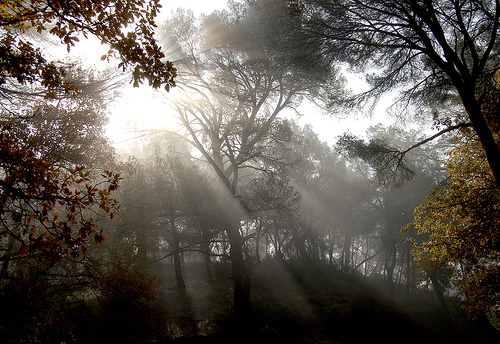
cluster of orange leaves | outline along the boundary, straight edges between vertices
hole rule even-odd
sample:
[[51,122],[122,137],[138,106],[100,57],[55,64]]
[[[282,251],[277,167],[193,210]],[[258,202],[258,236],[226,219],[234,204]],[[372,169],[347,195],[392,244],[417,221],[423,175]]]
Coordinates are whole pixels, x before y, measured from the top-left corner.
[[154,21],[160,7],[159,0],[81,0],[77,1],[55,0],[11,0],[0,3],[0,26],[3,30],[0,34],[0,86],[7,83],[12,78],[21,84],[37,82],[49,90],[48,97],[55,97],[55,88],[63,86],[67,94],[77,92],[77,88],[65,81],[65,73],[63,69],[46,60],[40,49],[35,48],[32,43],[23,38],[23,33],[31,29],[57,37],[70,50],[79,39],[79,35],[93,35],[109,47],[108,53],[104,55],[103,59],[118,57],[121,61],[119,66],[125,70],[132,68],[133,82],[136,87],[146,79],[153,88],[164,86],[167,90],[175,84],[176,70],[171,62],[165,60],[165,56],[153,36],[156,25]]
[[[500,300],[498,293],[500,286],[500,190],[488,164],[486,156],[476,135],[471,129],[465,128],[455,136],[456,146],[449,154],[445,164],[449,177],[443,186],[436,189],[426,198],[426,202],[418,207],[415,212],[415,221],[406,228],[415,227],[419,233],[428,237],[421,243],[415,242],[414,254],[425,268],[431,270],[446,266],[454,272],[452,279],[453,284],[461,291],[468,301],[466,308],[472,316],[500,311],[498,307]],[[491,101],[484,106],[489,122],[497,142],[500,142],[500,124],[498,120],[500,105],[499,101]]]
[[109,195],[118,188],[120,176],[108,171],[104,172],[97,181],[79,165],[69,169],[59,167],[40,157],[28,147],[16,141],[7,127],[3,127],[0,133],[0,167],[3,177],[0,181],[0,223],[3,228],[1,236],[13,238],[19,248],[17,255],[40,255],[52,261],[57,261],[69,255],[75,257],[86,253],[89,237],[98,243],[105,239],[96,226],[93,215],[100,211],[112,218],[119,212],[118,202]]

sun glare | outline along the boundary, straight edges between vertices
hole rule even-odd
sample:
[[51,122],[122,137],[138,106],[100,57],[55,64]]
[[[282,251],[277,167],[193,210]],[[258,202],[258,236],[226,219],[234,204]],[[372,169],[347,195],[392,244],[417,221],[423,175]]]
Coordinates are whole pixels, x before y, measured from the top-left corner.
[[[111,115],[107,130],[108,136],[116,148],[125,148],[135,140],[143,137],[152,131],[166,129],[175,130],[178,126],[175,118],[169,110],[169,107],[164,100],[164,96],[146,86],[135,88],[131,86],[127,86],[122,95],[113,104],[110,109]],[[175,93],[175,90],[171,90],[167,97],[171,93]]]
[[[146,85],[142,85],[140,88],[135,88],[128,86],[122,91],[122,95],[112,104],[110,109],[111,115],[109,123],[107,127],[107,134],[113,145],[117,148],[125,148],[139,138],[143,137],[148,130],[160,130],[166,128],[175,128],[177,124],[173,115],[169,114],[169,107],[159,94]],[[161,2],[163,7],[157,19],[159,25],[171,12],[177,8],[184,8],[192,10],[197,15],[204,13],[206,14],[216,10],[223,10],[226,6],[228,0],[167,0]],[[169,92],[168,96],[174,96],[175,88]]]

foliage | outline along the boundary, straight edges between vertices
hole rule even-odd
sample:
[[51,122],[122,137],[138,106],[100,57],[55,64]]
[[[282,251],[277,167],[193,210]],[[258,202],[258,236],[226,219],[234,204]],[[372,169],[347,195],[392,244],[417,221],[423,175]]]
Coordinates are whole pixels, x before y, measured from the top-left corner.
[[461,97],[465,96],[459,86],[467,82],[466,76],[471,76],[469,81],[477,85],[477,92],[488,92],[493,86],[491,78],[497,68],[498,56],[497,51],[499,47],[497,33],[499,24],[498,6],[489,1],[469,1],[458,2],[450,0],[418,1],[371,0],[367,1],[343,0],[326,1],[322,0],[305,0],[301,14],[310,39],[319,45],[324,58],[340,62],[347,62],[354,71],[365,72],[373,89],[360,97],[379,95],[391,88],[403,87],[408,98],[423,99],[428,104],[441,103],[456,96],[453,86],[457,87]]
[[[94,244],[104,241],[103,230],[97,227],[97,219],[104,217],[112,218],[119,213],[118,201],[110,195],[119,187],[120,175],[109,171],[99,172],[103,165],[113,163],[113,151],[104,135],[106,99],[115,87],[108,76],[96,79],[93,73],[51,60],[37,44],[39,37],[56,38],[70,50],[82,36],[93,36],[110,47],[103,59],[119,58],[122,71],[132,69],[134,87],[147,80],[153,88],[174,86],[175,69],[171,62],[166,61],[153,36],[154,19],[160,6],[157,0],[93,1],[11,0],[0,3],[0,99],[2,110],[0,128],[0,258],[1,262],[0,279],[3,294],[27,299],[7,310],[25,325],[18,327],[27,331],[24,339],[43,340],[45,334],[60,326],[62,339],[65,335],[72,336],[71,324],[65,320],[66,310],[87,291],[98,270],[91,259],[103,259],[105,255],[90,257],[87,253]],[[2,319],[2,330],[11,325]]]
[[[107,171],[97,176],[83,169],[82,163],[93,165],[100,160],[110,161],[111,151],[103,135],[104,117],[103,98],[95,95],[106,87],[102,81],[96,82],[88,74],[82,77],[75,68],[69,74],[63,66],[48,60],[32,41],[34,32],[56,37],[70,50],[81,36],[93,35],[111,48],[102,59],[108,59],[117,54],[121,60],[120,67],[126,68],[133,67],[134,86],[146,79],[155,89],[164,84],[167,89],[174,84],[175,70],[170,62],[163,62],[164,56],[153,37],[154,19],[160,6],[158,1],[39,1],[13,1],[0,4],[0,47],[1,55],[0,94],[3,106],[10,113],[2,112],[1,151],[2,192],[1,205],[3,262],[2,277],[9,276],[9,261],[29,257],[39,257],[55,263],[68,256],[76,257],[86,253],[89,240],[102,241],[104,236],[96,228],[94,217],[99,211],[113,218],[118,212],[117,201],[109,196],[118,187],[119,175]],[[16,92],[20,99],[10,107],[6,104]],[[39,96],[44,96],[45,101],[41,101]]]
[[[122,213],[113,234],[117,242],[123,242],[119,251],[133,253],[151,258],[158,253],[169,256],[180,247],[174,248],[174,242],[178,239],[189,239],[186,250],[197,250],[198,233],[192,233],[197,221],[206,225],[217,220],[219,203],[212,193],[212,184],[209,178],[195,162],[184,157],[184,152],[174,152],[169,140],[164,141],[162,137],[156,137],[154,142],[144,146],[141,152],[142,159],[132,160],[127,163],[128,167],[124,175],[124,180],[121,184],[118,198],[120,202]],[[183,242],[181,246],[187,243]]]
[[321,50],[320,45],[313,41],[303,29],[301,13],[305,10],[304,1],[290,0],[245,0],[245,10],[240,12],[249,24],[244,41],[249,42],[255,42],[259,45],[266,48],[266,52],[273,62],[288,70],[293,71],[293,75],[309,88],[307,92],[315,103],[328,106],[333,99],[346,97],[346,93],[344,81],[340,76],[338,65],[333,65]]
[[158,281],[153,275],[136,267],[126,269],[119,266],[114,266],[99,280],[100,304],[95,326],[96,332],[96,338],[97,342],[111,343],[115,342],[126,343],[137,343],[145,340],[161,338],[165,335],[166,315],[161,303],[160,294],[158,290]]
[[4,106],[5,110],[0,113],[0,122],[2,126],[8,126],[10,130],[10,135],[15,136],[17,141],[24,144],[37,154],[37,156],[59,166],[84,165],[88,168],[93,168],[106,165],[110,168],[114,161],[114,151],[105,135],[105,127],[107,123],[106,101],[112,94],[108,91],[107,79],[97,81],[92,72],[82,72],[76,76],[84,86],[80,87],[81,92],[77,95],[56,100],[42,100],[27,96],[18,103]]
[[[421,113],[428,114],[429,109],[440,109],[445,105],[453,111],[435,111],[433,120],[426,118],[428,128],[437,122],[447,125],[446,129],[463,124],[472,126],[480,141],[496,181],[500,184],[500,153],[491,130],[488,126],[483,106],[492,92],[498,94],[497,82],[495,75],[498,71],[500,42],[498,34],[500,26],[500,6],[498,2],[469,0],[464,1],[442,0],[423,1],[411,0],[370,0],[366,1],[348,0],[303,0],[304,6],[300,9],[301,25],[308,38],[306,45],[315,51],[309,63],[317,63],[325,60],[330,63],[347,63],[350,69],[364,74],[370,86],[369,91],[352,94],[339,100],[336,96],[332,96],[332,106],[339,103],[355,107],[378,99],[389,90],[397,91],[404,110],[412,110],[402,114],[410,118],[419,118]],[[417,105],[417,111],[409,105]]]
[[84,260],[74,261],[66,260],[59,263],[57,267],[49,269],[35,261],[24,264],[25,271],[20,273],[2,286],[1,301],[0,330],[2,342],[11,343],[29,342],[36,343],[47,343],[73,341],[88,343],[135,343],[146,340],[165,337],[166,314],[158,287],[159,281],[148,272],[137,267],[125,268],[119,265],[108,266],[109,262],[103,257],[93,255],[100,260],[88,269],[83,268],[90,263],[87,255]]
[[19,275],[2,285],[1,299],[0,332],[3,342],[7,343],[34,342],[58,342],[71,338],[73,330],[72,325],[67,317],[72,306],[66,298],[68,290],[43,278],[39,277],[41,267],[34,264],[25,267],[32,268],[31,272],[36,272],[25,276]]
[[[166,23],[166,37],[175,49],[184,72],[179,82],[184,92],[182,99],[169,99],[171,107],[182,126],[186,139],[200,153],[221,186],[219,190],[223,204],[220,215],[225,223],[223,227],[230,244],[230,257],[233,268],[236,316],[243,315],[250,309],[250,278],[243,253],[246,237],[242,235],[241,224],[248,219],[253,209],[259,208],[264,204],[252,204],[253,200],[244,198],[255,196],[254,190],[249,191],[249,182],[267,174],[259,183],[255,181],[254,186],[261,187],[266,179],[279,169],[277,165],[287,160],[271,153],[279,147],[278,141],[286,138],[286,133],[280,132],[278,122],[283,110],[296,108],[303,98],[318,89],[318,83],[303,79],[286,66],[278,64],[262,43],[263,34],[253,22],[251,14],[236,7],[233,12],[221,12],[197,19],[192,14],[180,12]],[[286,178],[271,178],[267,180],[275,185],[283,184],[283,195],[294,197],[288,187]],[[266,199],[266,207],[278,206]],[[282,196],[278,193],[264,196]]]
[[368,144],[361,139],[349,134],[345,134],[337,141],[337,149],[351,159],[358,158],[364,161],[372,167],[378,181],[381,185],[388,186],[392,184],[400,185],[405,181],[411,180],[414,176],[414,172],[408,161],[404,158],[404,154],[395,148],[391,147],[381,139],[372,139]]
[[80,35],[97,37],[103,44],[107,44],[110,49],[102,58],[107,60],[116,55],[121,61],[118,68],[126,69],[133,66],[133,82],[136,87],[146,79],[154,89],[164,85],[167,90],[174,85],[176,71],[171,62],[164,62],[164,56],[153,37],[154,19],[160,6],[158,0],[139,0],[101,1],[87,0],[77,1],[43,0],[32,0],[28,1],[10,0],[0,4],[0,57],[0,63],[2,70],[0,74],[0,90],[4,93],[12,92],[12,84],[26,85],[37,83],[47,90],[46,97],[53,98],[61,91],[71,94],[79,91],[78,87],[66,79],[66,73],[63,67],[45,58],[43,52],[27,39],[27,33],[31,30],[56,37],[70,50],[79,40]]
[[25,255],[34,256],[42,256],[55,262],[68,255],[76,257],[85,253],[89,238],[99,242],[103,240],[101,233],[97,231],[94,219],[90,216],[96,207],[111,217],[117,215],[118,207],[116,200],[110,197],[110,193],[118,187],[119,175],[106,172],[96,182],[82,167],[76,166],[70,169],[58,168],[43,158],[39,158],[31,148],[17,141],[11,134],[9,126],[4,126],[0,135],[0,165],[2,173],[0,207],[0,220],[2,225],[1,238],[4,264],[9,260]]
[[498,227],[500,223],[500,193],[477,138],[467,129],[457,136],[458,145],[449,155],[446,165],[449,177],[442,187],[436,189],[427,197],[426,202],[417,208],[413,225],[419,233],[428,235],[428,239],[417,245],[414,251],[423,266],[430,270],[435,270],[444,265],[454,270],[453,282],[466,298],[468,311],[473,315],[478,315],[498,312],[500,303],[498,292],[500,276],[500,252]]
[[26,92],[16,99],[2,99],[0,166],[1,171],[0,238],[1,261],[0,280],[2,311],[3,316],[0,323],[3,338],[14,342],[25,341],[59,342],[74,338],[75,326],[84,319],[81,313],[80,317],[73,315],[81,305],[96,273],[95,265],[90,269],[89,253],[95,244],[104,241],[103,229],[96,226],[103,217],[113,217],[120,211],[117,202],[110,194],[118,187],[120,176],[107,171],[101,172],[101,165],[113,163],[113,151],[104,135],[105,118],[104,99],[110,93],[104,92],[107,81],[96,81],[92,73],[74,69],[70,73],[81,86],[77,94],[55,100],[49,99],[42,100],[39,95]]

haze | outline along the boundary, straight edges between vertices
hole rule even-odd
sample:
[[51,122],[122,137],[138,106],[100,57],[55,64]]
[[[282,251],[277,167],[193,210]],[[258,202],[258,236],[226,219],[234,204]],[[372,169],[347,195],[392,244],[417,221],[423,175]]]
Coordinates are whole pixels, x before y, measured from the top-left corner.
[[154,19],[156,2],[11,1],[0,5],[0,96],[2,116],[0,167],[0,337],[7,343],[346,343],[500,343],[499,256],[500,191],[500,122],[499,52],[500,4],[483,1],[331,1],[309,0],[201,1],[162,1],[163,11]]

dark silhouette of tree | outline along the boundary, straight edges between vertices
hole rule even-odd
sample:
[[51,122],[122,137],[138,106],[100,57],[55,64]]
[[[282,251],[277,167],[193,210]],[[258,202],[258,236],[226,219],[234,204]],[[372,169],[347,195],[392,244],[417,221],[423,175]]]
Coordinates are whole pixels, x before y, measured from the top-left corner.
[[[347,271],[351,270],[351,252],[352,240],[364,231],[360,220],[364,211],[364,205],[371,198],[368,186],[362,178],[346,166],[346,160],[326,143],[321,141],[309,125],[302,129],[295,126],[293,130],[295,136],[291,143],[296,157],[291,166],[291,175],[292,183],[301,196],[300,211],[300,235],[307,244],[308,254],[311,258],[322,260],[326,258],[328,252],[330,263],[334,263],[341,269]],[[333,257],[340,254],[340,261]]]
[[[154,21],[159,5],[157,1],[3,1],[0,5],[0,151],[0,195],[0,232],[2,305],[13,305],[9,295],[16,295],[17,286],[26,285],[28,292],[33,287],[34,293],[27,292],[29,299],[14,310],[15,317],[21,324],[23,319],[28,320],[11,332],[14,340],[43,341],[44,332],[55,324],[61,324],[61,338],[71,331],[62,314],[59,322],[55,315],[66,306],[90,285],[88,251],[105,238],[95,219],[112,218],[119,213],[117,201],[111,195],[118,187],[120,176],[108,170],[113,166],[113,151],[104,137],[106,95],[110,95],[115,82],[105,78],[98,78],[72,64],[64,64],[51,60],[38,45],[37,36],[55,38],[69,50],[75,45],[81,35],[95,37],[111,48],[103,59],[119,58],[122,71],[131,70],[135,87],[146,80],[153,88],[174,86],[175,70],[170,62],[166,61],[153,36]],[[10,331],[8,325],[2,328],[2,336]],[[53,313],[46,317],[39,317],[40,313]],[[19,297],[25,295],[21,287]]]
[[42,157],[60,166],[65,166],[75,164],[84,165],[88,168],[95,168],[106,166],[110,169],[114,163],[114,149],[105,135],[106,125],[108,121],[106,107],[117,85],[112,85],[107,77],[102,78],[89,71],[77,70],[72,73],[82,86],[80,94],[55,100],[49,99],[39,99],[35,96],[27,94],[21,102],[15,104],[11,103],[7,108],[1,112],[1,123],[8,124],[16,137]]
[[[377,0],[369,1],[347,0],[307,0],[299,2],[288,2],[293,9],[290,16],[301,17],[300,27],[307,36],[306,41],[311,53],[305,64],[332,64],[347,63],[353,71],[365,73],[371,87],[369,91],[350,97],[338,98],[336,94],[331,97],[332,105],[339,103],[354,105],[375,99],[389,90],[401,91],[401,100],[405,104],[414,101],[425,107],[446,103],[455,104],[457,98],[465,112],[458,108],[451,112],[436,112],[434,122],[446,127],[445,131],[453,128],[457,129],[470,123],[480,141],[496,180],[500,182],[500,151],[494,138],[483,107],[485,100],[493,96],[498,98],[498,65],[499,47],[498,30],[500,26],[500,1],[463,1],[445,0],[423,1],[395,1]],[[285,50],[293,55],[292,43],[283,45]]]
[[[337,148],[351,160],[364,175],[368,186],[372,191],[371,207],[373,211],[371,218],[377,217],[376,224],[379,240],[377,244],[380,248],[381,266],[387,285],[388,292],[395,293],[395,272],[398,264],[402,271],[403,256],[409,259],[408,245],[402,243],[403,235],[401,231],[412,219],[413,213],[418,204],[424,200],[424,196],[440,181],[446,177],[439,162],[438,152],[440,151],[438,143],[434,147],[420,146],[414,147],[405,159],[405,170],[394,171],[393,165],[386,162],[391,156],[388,147],[412,146],[414,142],[420,141],[420,135],[393,128],[384,128],[379,125],[368,130],[368,144],[359,139],[352,140],[347,136],[342,137],[337,144]],[[407,260],[407,280],[410,268]]]
[[233,271],[234,289],[234,307],[236,318],[244,318],[250,313],[250,277],[244,254],[245,238],[240,230],[240,224],[250,211],[244,199],[242,189],[252,174],[256,175],[267,167],[260,162],[265,155],[267,147],[274,141],[273,126],[283,110],[296,106],[302,98],[317,89],[317,83],[298,78],[291,69],[276,63],[260,42],[260,32],[245,13],[223,12],[196,20],[192,15],[180,14],[170,20],[166,28],[167,36],[165,40],[171,43],[172,56],[179,55],[175,62],[183,68],[182,78],[178,83],[184,92],[184,97],[170,102],[173,112],[184,128],[186,137],[212,169],[223,188],[224,206],[225,212],[221,215],[230,245],[230,257]]

